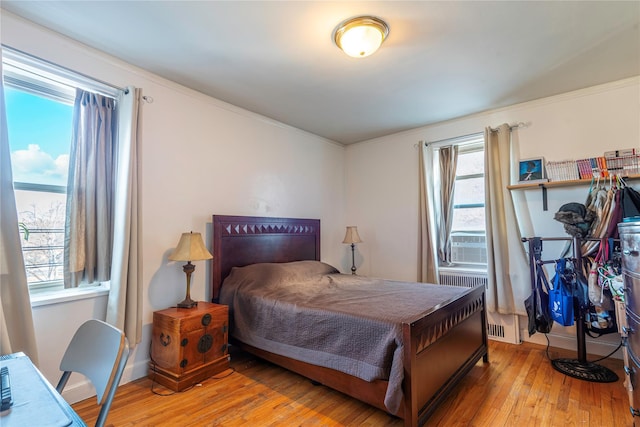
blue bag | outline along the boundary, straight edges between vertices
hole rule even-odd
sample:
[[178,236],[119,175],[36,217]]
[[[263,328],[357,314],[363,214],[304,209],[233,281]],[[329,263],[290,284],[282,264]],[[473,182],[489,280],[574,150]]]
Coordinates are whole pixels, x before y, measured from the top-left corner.
[[549,308],[554,321],[564,326],[572,326],[574,323],[574,310],[573,297],[570,284],[565,276],[566,259],[561,259],[556,262],[556,272],[553,281],[553,288],[549,290]]

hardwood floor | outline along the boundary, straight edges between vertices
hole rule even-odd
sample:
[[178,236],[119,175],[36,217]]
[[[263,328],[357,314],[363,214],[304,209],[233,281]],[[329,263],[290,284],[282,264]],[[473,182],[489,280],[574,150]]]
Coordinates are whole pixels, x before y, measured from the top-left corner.
[[[106,424],[116,427],[144,426],[403,426],[402,421],[360,402],[322,386],[315,386],[305,378],[243,353],[233,352],[231,364],[232,369],[205,381],[200,385],[176,394],[158,385],[152,386],[152,381],[145,377],[119,387]],[[571,378],[553,369],[547,357],[545,347],[528,343],[513,345],[490,341],[490,364],[479,362],[427,422],[427,426],[573,426],[614,427],[633,426],[628,397],[624,385],[623,361],[616,359],[607,359],[597,363],[613,370],[620,378],[616,383],[596,383]],[[89,425],[94,425],[98,410],[94,396],[72,406]],[[551,348],[548,353],[551,358],[576,358],[575,352]]]

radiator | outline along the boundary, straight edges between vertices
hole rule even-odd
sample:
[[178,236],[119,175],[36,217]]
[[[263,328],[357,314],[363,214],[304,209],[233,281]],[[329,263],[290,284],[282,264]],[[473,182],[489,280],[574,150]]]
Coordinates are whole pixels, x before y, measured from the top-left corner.
[[[519,317],[516,315],[507,315],[491,312],[487,312],[487,330],[488,338],[493,340],[516,344],[521,344],[519,322]],[[472,287],[479,285],[487,286],[487,278],[486,273],[471,271],[454,271],[449,270],[439,272],[440,285]]]
[[469,271],[454,271],[448,270],[439,272],[440,285],[472,287],[479,285],[487,286],[487,277],[486,273]]

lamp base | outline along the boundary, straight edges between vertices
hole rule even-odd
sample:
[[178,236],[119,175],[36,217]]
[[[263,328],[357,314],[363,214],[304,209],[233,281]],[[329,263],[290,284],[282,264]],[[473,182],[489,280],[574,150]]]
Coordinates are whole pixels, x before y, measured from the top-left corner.
[[183,266],[183,270],[186,275],[186,295],[184,300],[177,304],[177,308],[193,308],[197,307],[197,301],[192,300],[190,296],[190,287],[191,275],[195,269],[195,266],[189,261]]
[[356,269],[357,271],[355,264],[355,244],[353,243],[351,244],[352,256],[352,262],[351,273],[352,275],[356,275]]
[[195,301],[190,298],[187,298],[176,305],[179,308],[193,308],[197,307],[197,301]]

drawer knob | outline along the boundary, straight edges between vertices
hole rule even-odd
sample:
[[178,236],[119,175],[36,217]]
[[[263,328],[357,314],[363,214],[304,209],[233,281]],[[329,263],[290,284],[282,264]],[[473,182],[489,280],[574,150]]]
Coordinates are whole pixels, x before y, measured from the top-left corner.
[[209,334],[205,334],[199,340],[197,348],[199,353],[205,353],[210,350],[213,344],[213,337]]
[[160,336],[160,341],[161,345],[165,347],[169,345],[171,342],[171,337],[168,335],[163,334],[165,333],[161,333]]
[[211,314],[207,313],[202,317],[201,322],[203,326],[208,326],[211,322],[212,319]]
[[180,366],[181,368],[185,368],[186,367],[188,363],[187,359],[183,359],[182,361],[181,359]]

